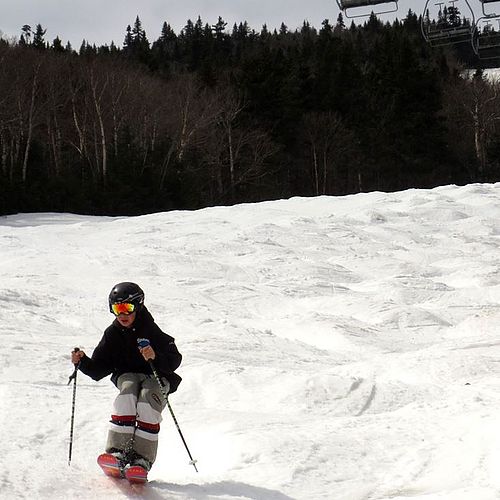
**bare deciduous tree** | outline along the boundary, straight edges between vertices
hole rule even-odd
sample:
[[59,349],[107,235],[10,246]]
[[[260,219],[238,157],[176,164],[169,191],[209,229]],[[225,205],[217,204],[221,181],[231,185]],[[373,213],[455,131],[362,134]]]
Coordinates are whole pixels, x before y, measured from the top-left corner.
[[448,84],[445,95],[445,102],[444,111],[448,119],[448,124],[450,131],[454,138],[454,146],[462,156],[466,156],[468,144],[472,144],[476,161],[476,170],[470,169],[471,178],[476,181],[484,181],[489,162],[487,151],[488,147],[494,136],[497,124],[500,119],[500,83],[496,81],[486,81],[480,76],[475,76],[471,78],[463,78]]
[[335,184],[337,181],[337,165],[339,158],[349,150],[352,146],[352,140],[340,116],[333,112],[310,112],[304,116],[304,134],[310,149],[312,168],[312,178],[315,195],[319,195],[332,194],[335,188]]
[[163,187],[169,167],[174,156],[177,162],[181,162],[189,148],[194,149],[201,147],[206,141],[211,127],[215,125],[219,112],[216,99],[213,92],[201,85],[193,75],[181,74],[169,82],[166,88],[165,99],[168,104],[165,110],[164,132],[169,136],[170,146],[163,160],[160,178],[160,188]]
[[106,93],[110,78],[108,73],[95,65],[91,64],[88,69],[88,75],[91,94],[95,115],[94,128],[94,132],[96,139],[94,144],[95,152],[96,165],[98,165],[99,171],[103,184],[106,184],[108,169],[108,148],[105,121],[105,114],[107,93]]

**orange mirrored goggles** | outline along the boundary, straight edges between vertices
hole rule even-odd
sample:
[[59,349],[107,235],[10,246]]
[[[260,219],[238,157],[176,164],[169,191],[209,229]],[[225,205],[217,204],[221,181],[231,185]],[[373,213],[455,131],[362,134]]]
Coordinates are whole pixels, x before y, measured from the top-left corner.
[[132,303],[122,302],[124,303],[115,303],[111,305],[111,309],[113,313],[117,316],[121,314],[123,314],[127,315],[132,314],[135,310],[135,305]]

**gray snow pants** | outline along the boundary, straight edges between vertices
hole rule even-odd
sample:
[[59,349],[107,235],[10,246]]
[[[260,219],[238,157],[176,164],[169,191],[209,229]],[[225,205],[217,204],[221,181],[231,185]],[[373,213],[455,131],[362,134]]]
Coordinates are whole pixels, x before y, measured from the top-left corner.
[[[124,373],[117,379],[117,386],[120,391],[114,402],[113,413],[111,418],[106,447],[106,451],[122,450],[131,455],[138,455],[146,459],[152,464],[156,459],[158,443],[158,435],[162,418],[161,413],[166,404],[155,376],[138,373]],[[168,392],[168,381],[162,379]]]

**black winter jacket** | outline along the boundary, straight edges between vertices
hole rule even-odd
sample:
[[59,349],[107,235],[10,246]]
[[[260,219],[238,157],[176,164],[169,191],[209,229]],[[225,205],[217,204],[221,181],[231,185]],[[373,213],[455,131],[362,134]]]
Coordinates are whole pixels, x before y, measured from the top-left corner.
[[124,373],[130,372],[135,373],[152,374],[151,366],[143,357],[138,348],[137,339],[148,339],[156,355],[154,365],[159,375],[166,378],[170,385],[170,393],[175,392],[182,378],[173,371],[181,364],[182,357],[176,347],[174,338],[166,334],[157,326],[148,310],[144,305],[138,314],[131,328],[123,328],[116,319],[105,331],[102,338],[91,357],[83,356],[78,369],[95,380],[99,380],[112,373],[111,381],[116,385],[118,377]]

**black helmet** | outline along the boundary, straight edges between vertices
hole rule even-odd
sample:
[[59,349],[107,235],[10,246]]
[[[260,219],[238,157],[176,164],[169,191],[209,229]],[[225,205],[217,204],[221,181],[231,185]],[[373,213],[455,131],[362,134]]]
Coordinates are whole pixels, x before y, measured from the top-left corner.
[[112,304],[121,303],[126,302],[134,304],[136,310],[139,311],[144,303],[144,293],[142,289],[136,284],[131,282],[123,282],[115,285],[112,289],[109,295],[109,304],[110,312],[112,312]]

